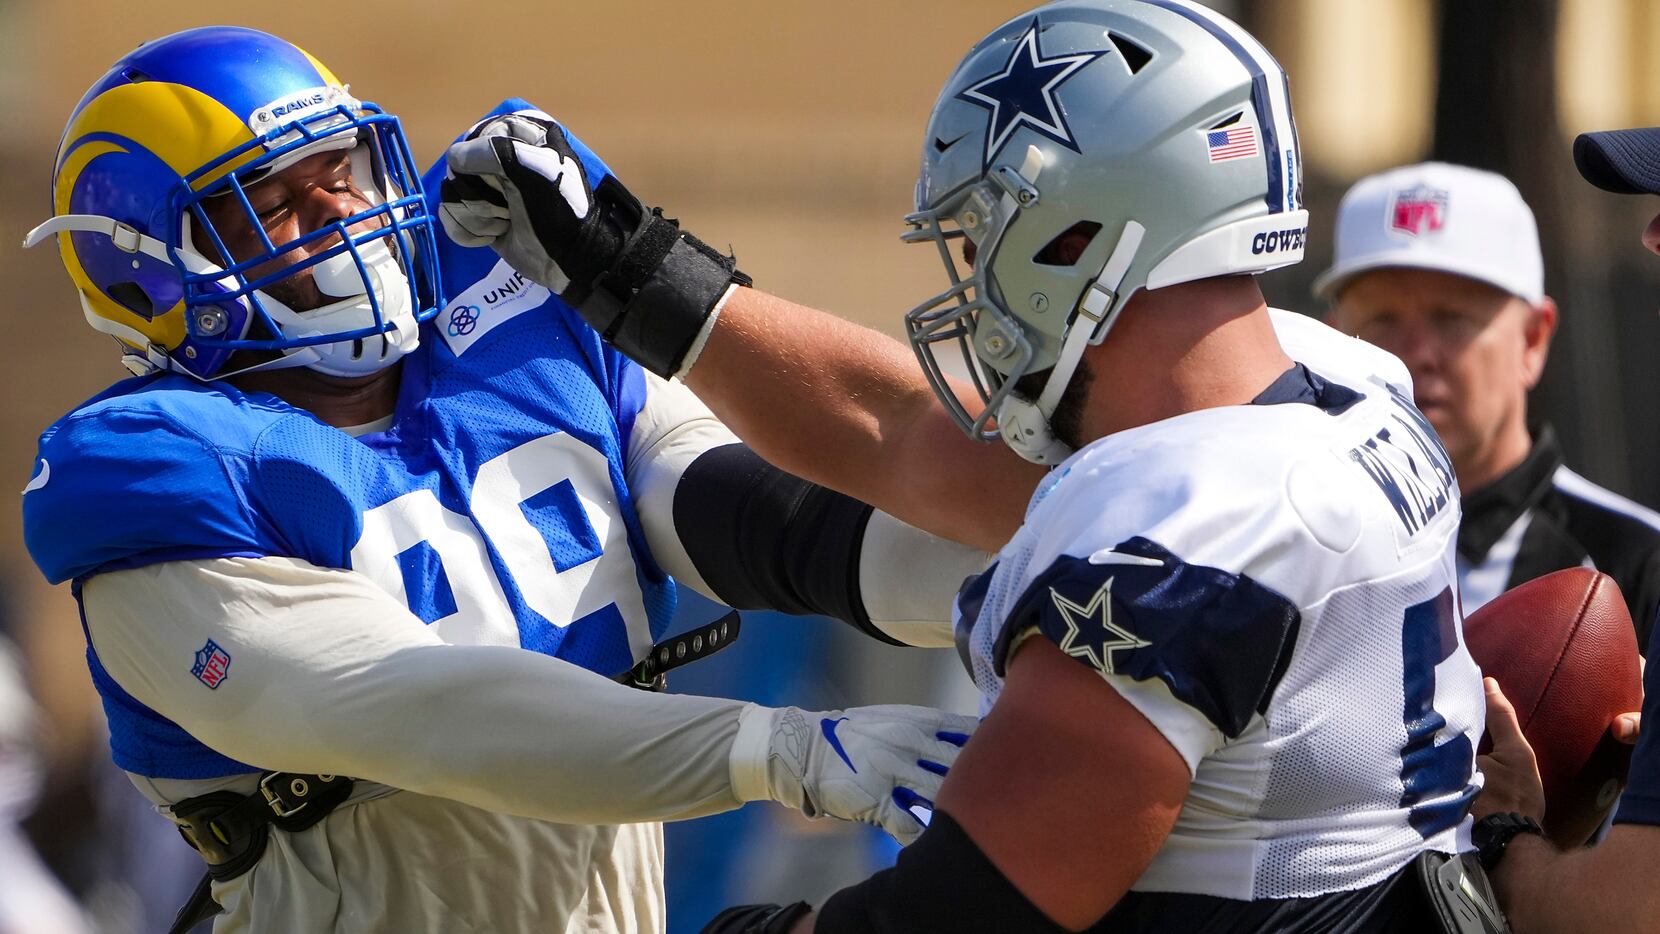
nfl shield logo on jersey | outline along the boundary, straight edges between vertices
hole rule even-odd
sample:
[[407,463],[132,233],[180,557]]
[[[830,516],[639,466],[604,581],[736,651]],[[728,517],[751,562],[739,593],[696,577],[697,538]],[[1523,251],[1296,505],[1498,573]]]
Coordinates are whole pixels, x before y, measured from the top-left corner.
[[216,689],[227,677],[231,659],[229,654],[210,639],[203,647],[195,652],[192,674],[210,689]]
[[1443,227],[1449,198],[1447,191],[1420,185],[1414,188],[1397,192],[1389,215],[1391,232],[1417,237],[1423,233],[1438,231]]

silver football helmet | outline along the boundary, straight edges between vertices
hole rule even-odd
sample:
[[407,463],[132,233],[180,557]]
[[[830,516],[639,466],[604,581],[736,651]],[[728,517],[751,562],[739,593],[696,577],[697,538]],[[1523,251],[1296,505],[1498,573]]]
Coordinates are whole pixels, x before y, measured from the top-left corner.
[[[1049,423],[1087,345],[1103,340],[1128,299],[1138,291],[1224,275],[1257,273],[1300,261],[1308,218],[1301,204],[1299,153],[1285,72],[1255,38],[1214,11],[1185,0],[1063,0],[1010,20],[974,47],[949,79],[931,114],[908,241],[937,244],[951,286],[906,314],[908,336],[939,398],[966,432],[985,441],[999,436],[1031,462],[1055,464],[1070,454]],[[957,349],[982,405],[975,413],[952,391],[940,351]],[[1034,399],[1015,390],[1018,379],[1047,370],[1050,374]],[[1057,256],[1053,243],[1089,241],[1076,261]],[[961,268],[952,243],[964,237],[974,245]]]

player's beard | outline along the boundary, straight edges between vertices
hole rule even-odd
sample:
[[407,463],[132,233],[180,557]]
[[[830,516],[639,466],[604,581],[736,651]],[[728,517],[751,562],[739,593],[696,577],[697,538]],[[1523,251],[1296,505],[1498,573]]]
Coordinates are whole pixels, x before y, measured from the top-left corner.
[[[1081,449],[1086,442],[1082,430],[1082,418],[1089,387],[1095,376],[1087,361],[1080,360],[1054,411],[1049,418],[1050,428],[1055,437],[1073,450]],[[1026,399],[1038,399],[1053,370],[1044,371],[1023,375],[1016,383],[1015,391]]]

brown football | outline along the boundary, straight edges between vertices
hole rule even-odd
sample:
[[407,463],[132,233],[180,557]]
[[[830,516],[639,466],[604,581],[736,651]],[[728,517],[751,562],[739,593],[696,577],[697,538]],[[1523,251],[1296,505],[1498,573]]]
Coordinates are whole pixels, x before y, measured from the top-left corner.
[[1536,755],[1547,798],[1544,826],[1550,837],[1562,846],[1582,846],[1597,829],[1624,785],[1631,748],[1615,741],[1608,732],[1615,715],[1641,709],[1642,687],[1634,628],[1618,586],[1609,576],[1584,567],[1553,572],[1509,590],[1470,615],[1463,623],[1467,647],[1485,675],[1494,677],[1515,708],[1523,730]]

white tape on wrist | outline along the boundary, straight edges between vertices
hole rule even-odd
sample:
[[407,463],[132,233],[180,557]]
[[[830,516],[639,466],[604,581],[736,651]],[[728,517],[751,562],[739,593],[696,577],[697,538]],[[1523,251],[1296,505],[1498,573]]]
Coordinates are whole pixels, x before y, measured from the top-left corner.
[[751,703],[746,705],[739,713],[739,727],[731,748],[729,763],[733,794],[741,801],[774,800],[775,796],[768,782],[767,767],[775,718],[781,711]]
[[686,352],[678,368],[672,375],[672,379],[683,380],[696,362],[708,340],[724,307],[736,290],[743,287],[735,283],[730,285],[705,320],[691,345]]

